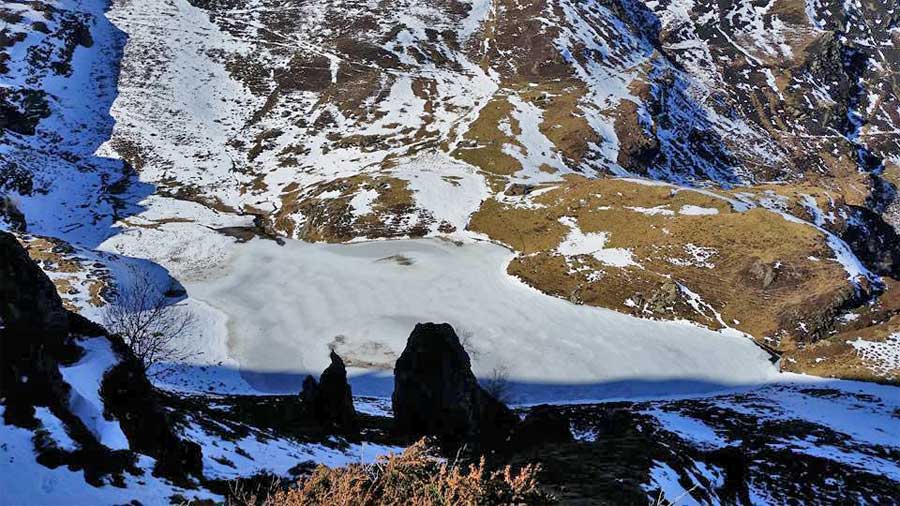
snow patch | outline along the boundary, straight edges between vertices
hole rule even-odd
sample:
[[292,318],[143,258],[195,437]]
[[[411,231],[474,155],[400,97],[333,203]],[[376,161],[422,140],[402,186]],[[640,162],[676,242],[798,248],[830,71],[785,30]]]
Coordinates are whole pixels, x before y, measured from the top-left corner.
[[719,214],[719,210],[715,208],[710,208],[692,205],[684,205],[678,210],[679,214],[686,215],[700,216],[707,215],[715,215]]
[[616,267],[639,266],[633,259],[632,250],[625,248],[605,248],[608,238],[608,233],[604,232],[588,233],[583,233],[578,226],[576,219],[572,217],[560,217],[559,222],[570,228],[570,232],[555,250],[564,256],[591,255],[603,264]]
[[113,351],[107,338],[103,337],[84,339],[77,343],[85,350],[85,355],[74,365],[59,368],[64,380],[71,386],[70,408],[75,415],[79,417],[100,443],[114,450],[129,449],[128,441],[117,420],[108,420],[104,415],[104,406],[100,393],[103,377],[108,370],[120,362]]
[[884,376],[894,376],[900,373],[900,333],[894,333],[883,341],[868,341],[861,338],[851,341],[847,341],[855,350],[861,359],[869,364],[877,372]]

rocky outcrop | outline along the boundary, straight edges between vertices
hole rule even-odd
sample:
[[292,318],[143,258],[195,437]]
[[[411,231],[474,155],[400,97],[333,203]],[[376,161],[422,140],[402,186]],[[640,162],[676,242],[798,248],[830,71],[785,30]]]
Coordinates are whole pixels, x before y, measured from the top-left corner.
[[316,421],[324,428],[335,430],[346,435],[356,435],[359,431],[352,395],[352,390],[347,380],[346,368],[342,359],[332,350],[330,354],[331,363],[322,373],[318,382],[311,376],[307,376],[303,384],[303,388],[300,395],[304,405],[308,407]]
[[144,373],[143,366],[119,336],[108,336],[114,350],[122,360],[107,372],[102,381],[101,392],[106,412],[118,420],[123,431],[128,439],[131,450],[154,457],[157,461],[155,472],[160,475],[172,478],[182,478],[187,475],[202,476],[203,467],[201,447],[192,441],[182,440],[176,433],[151,384]]
[[33,261],[12,234],[0,232],[0,397],[5,399],[4,417],[7,422],[25,426],[31,423],[34,405],[64,405],[68,390],[61,378],[58,366],[69,331],[69,319],[54,285]]
[[[9,226],[10,230],[21,233],[25,232],[27,227],[27,223],[24,215],[17,207],[11,198],[7,196],[0,196],[0,223],[4,222]],[[0,186],[2,186],[3,181],[0,181]],[[0,177],[0,179],[6,179],[1,177]]]
[[392,400],[396,433],[410,437],[435,436],[445,450],[467,446],[473,449],[485,449],[500,446],[518,419],[512,411],[482,388],[471,370],[470,359],[450,324],[423,323],[417,325],[409,337],[406,347],[395,365],[395,380]]
[[[69,408],[70,388],[60,373],[60,365],[77,361],[82,351],[78,343],[82,336],[106,337],[120,361],[104,375],[100,389],[106,415],[118,421],[133,451],[154,457],[157,461],[156,473],[175,479],[202,474],[202,458],[200,446],[179,438],[135,356],[119,337],[110,335],[100,326],[65,309],[53,283],[34,262],[12,234],[0,232],[0,381],[0,398],[4,399],[4,422],[35,429],[34,406],[46,406],[66,425],[68,433],[79,443],[80,449],[69,455],[54,453],[52,460],[58,465],[65,463],[74,469],[83,468],[87,480],[101,485],[100,475],[120,472],[130,464],[127,452],[114,452],[101,445]],[[39,452],[39,460],[48,458],[45,453]]]
[[0,317],[7,332],[42,338],[46,344],[61,344],[68,331],[68,316],[54,285],[38,266],[32,261],[25,250],[12,234],[0,232]]
[[514,427],[507,443],[507,448],[514,451],[519,451],[547,444],[561,444],[575,441],[570,429],[569,420],[553,406],[541,405],[530,409],[524,419]]

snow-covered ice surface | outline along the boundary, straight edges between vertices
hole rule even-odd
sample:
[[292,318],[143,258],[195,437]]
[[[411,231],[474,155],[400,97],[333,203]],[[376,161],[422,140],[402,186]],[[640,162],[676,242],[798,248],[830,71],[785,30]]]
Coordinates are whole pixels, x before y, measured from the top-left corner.
[[185,282],[189,296],[227,315],[227,336],[216,337],[215,342],[227,344],[227,355],[239,364],[244,379],[255,389],[270,392],[295,392],[306,373],[318,373],[327,366],[329,347],[337,350],[353,370],[355,394],[388,396],[392,384],[390,372],[416,322],[449,322],[454,326],[472,357],[475,374],[484,378],[500,367],[507,370],[521,402],[566,401],[614,396],[691,393],[769,381],[777,374],[765,353],[744,336],[715,332],[686,323],[643,320],[608,310],[576,305],[542,294],[504,272],[514,254],[490,242],[455,243],[436,239],[368,242],[348,245],[327,245],[287,241],[283,247],[265,239],[231,245],[227,266],[206,279]]

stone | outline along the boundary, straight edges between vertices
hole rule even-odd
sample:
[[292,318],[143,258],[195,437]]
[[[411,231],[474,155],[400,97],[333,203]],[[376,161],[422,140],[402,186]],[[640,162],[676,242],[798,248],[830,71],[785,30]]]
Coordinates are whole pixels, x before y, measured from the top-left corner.
[[318,382],[310,375],[305,378],[300,396],[303,403],[309,407],[314,418],[323,428],[336,430],[347,435],[357,435],[359,431],[356,412],[353,404],[352,391],[347,379],[346,367],[342,359],[332,350],[330,354],[331,363],[322,373]]
[[495,448],[503,445],[511,428],[519,420],[513,412],[481,387],[471,369],[470,359],[453,328],[449,324],[419,323],[412,332],[405,349],[395,364],[395,385],[392,400],[395,428],[398,435],[411,438],[426,436],[436,437],[443,449],[448,450],[467,446],[471,449]]
[[38,336],[51,341],[61,342],[68,333],[68,315],[53,283],[30,257],[14,235],[0,231],[0,317],[6,330],[16,334]]

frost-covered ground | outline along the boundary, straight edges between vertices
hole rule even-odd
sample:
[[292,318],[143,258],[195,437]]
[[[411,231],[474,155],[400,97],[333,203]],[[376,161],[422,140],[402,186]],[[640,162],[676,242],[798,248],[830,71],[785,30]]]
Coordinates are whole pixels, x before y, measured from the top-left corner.
[[[0,429],[0,505],[58,506],[62,505],[85,506],[139,503],[147,505],[181,503],[172,497],[188,499],[208,499],[220,503],[223,497],[201,486],[181,487],[153,475],[155,460],[139,454],[135,465],[137,474],[124,473],[124,483],[114,483],[107,480],[99,486],[87,485],[83,470],[72,471],[65,465],[50,468],[35,461],[35,431],[3,424]],[[202,447],[205,478],[226,480],[265,472],[287,477],[297,464],[309,462],[334,466],[374,461],[378,456],[400,451],[400,448],[363,442],[342,447],[300,442],[254,430],[239,438],[223,437],[224,424],[217,433],[208,431],[193,422],[182,435]],[[38,408],[35,413],[48,437],[59,448],[70,451],[78,449],[65,432],[62,424],[47,408]],[[0,405],[0,417],[5,407]],[[207,419],[206,424],[218,423]]]
[[[667,431],[707,453],[731,447],[747,455],[752,463],[746,472],[750,482],[748,494],[752,504],[779,504],[788,498],[826,503],[849,503],[854,498],[868,504],[894,504],[897,496],[879,497],[890,484],[900,482],[900,425],[896,422],[900,405],[900,388],[849,381],[833,381],[796,375],[785,375],[784,382],[733,395],[712,396],[695,402],[674,401],[647,404],[645,413],[650,415]],[[646,489],[661,489],[669,500],[682,496],[681,504],[704,504],[687,493],[693,486],[709,488],[705,481],[721,487],[725,478],[723,471],[698,458],[676,473],[666,462],[655,461]],[[817,472],[798,488],[783,482],[793,472]],[[792,470],[791,460],[802,463]],[[753,456],[758,452],[766,457],[758,459]],[[718,504],[724,498],[718,497],[711,502]],[[862,485],[868,480],[879,485]],[[834,466],[844,467],[842,473]]]
[[[189,492],[151,476],[154,463],[153,459],[142,456],[136,465],[144,472],[143,476],[129,476],[123,488],[109,484],[99,487],[86,485],[83,471],[71,471],[65,465],[51,469],[36,462],[33,443],[34,431],[9,425],[3,425],[0,435],[0,503],[7,505],[51,506],[64,504],[79,505],[124,504],[136,500],[143,504],[158,504],[167,498],[176,494],[210,498],[217,497],[207,492],[193,490]],[[61,429],[51,435],[56,439],[68,437]],[[0,415],[5,407],[0,406]]]

